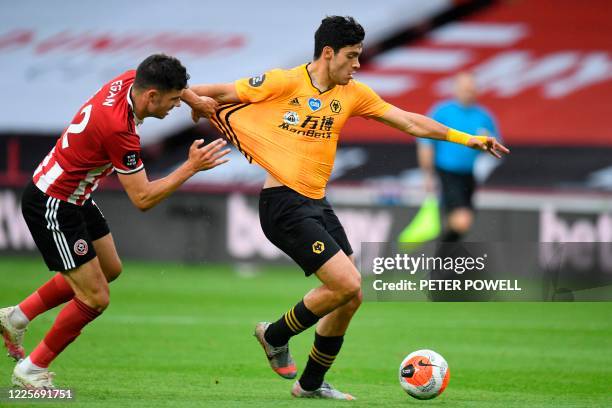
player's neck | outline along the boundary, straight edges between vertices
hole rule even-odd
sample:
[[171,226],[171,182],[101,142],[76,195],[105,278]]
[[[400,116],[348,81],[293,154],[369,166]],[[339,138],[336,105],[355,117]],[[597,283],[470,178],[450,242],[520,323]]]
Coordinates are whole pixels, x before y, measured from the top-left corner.
[[310,78],[313,84],[320,92],[324,92],[332,88],[336,85],[329,76],[327,66],[320,60],[316,60],[307,65],[307,70],[310,76]]
[[135,92],[133,88],[130,91],[129,97],[132,104],[132,109],[137,121],[142,122],[146,115],[144,111],[144,108],[140,107],[138,103],[137,104],[138,99],[138,95]]

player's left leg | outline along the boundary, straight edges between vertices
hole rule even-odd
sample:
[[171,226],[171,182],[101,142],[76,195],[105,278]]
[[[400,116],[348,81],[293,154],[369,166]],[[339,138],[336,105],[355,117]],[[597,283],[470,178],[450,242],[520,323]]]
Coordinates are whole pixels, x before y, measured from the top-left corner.
[[116,279],[122,272],[122,263],[120,259],[111,233],[109,232],[108,234],[92,242],[99,259],[100,265],[108,283],[110,283]]

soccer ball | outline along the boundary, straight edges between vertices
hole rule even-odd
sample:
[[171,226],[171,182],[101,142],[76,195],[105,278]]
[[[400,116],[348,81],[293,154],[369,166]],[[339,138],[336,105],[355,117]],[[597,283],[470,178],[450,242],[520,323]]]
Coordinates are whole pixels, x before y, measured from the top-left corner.
[[434,398],[442,393],[448,384],[450,377],[450,372],[448,364],[441,355],[431,350],[425,349],[410,353],[402,362],[399,368],[399,378],[400,384],[405,391],[413,397],[421,400]]

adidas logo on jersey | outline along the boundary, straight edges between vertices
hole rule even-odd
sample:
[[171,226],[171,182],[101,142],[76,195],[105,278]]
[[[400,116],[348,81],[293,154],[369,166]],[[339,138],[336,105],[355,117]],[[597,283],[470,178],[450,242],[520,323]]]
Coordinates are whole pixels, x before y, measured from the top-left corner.
[[299,100],[296,96],[296,98],[291,99],[289,103],[289,105],[296,106],[300,106]]

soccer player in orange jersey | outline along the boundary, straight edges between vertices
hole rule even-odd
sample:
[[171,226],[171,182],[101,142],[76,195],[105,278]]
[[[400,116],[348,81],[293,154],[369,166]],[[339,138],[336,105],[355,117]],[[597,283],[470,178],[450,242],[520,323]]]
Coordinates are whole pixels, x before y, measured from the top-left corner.
[[348,325],[361,303],[361,278],[354,262],[353,252],[342,226],[325,196],[325,188],[331,174],[340,130],[351,115],[372,118],[414,136],[450,141],[488,152],[497,158],[509,151],[492,137],[475,136],[457,131],[419,114],[404,111],[385,102],[369,87],[353,79],[353,75],[360,67],[359,61],[365,32],[352,17],[331,16],[324,19],[315,34],[314,61],[288,70],[274,69],[259,76],[240,80],[233,83],[192,86],[182,97],[193,109],[194,121],[204,115],[251,161],[255,161],[269,173],[260,196],[259,210],[261,225],[267,238],[288,255],[302,268],[307,276],[315,274],[322,285],[307,293],[303,299],[273,323],[263,322],[256,326],[255,335],[261,344],[274,371],[284,378],[296,378],[297,369],[288,349],[289,339],[316,324],[315,339],[305,368],[291,392],[296,397],[343,399],[355,399],[351,395],[337,390],[324,381],[324,376],[340,351]]

